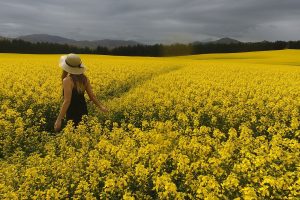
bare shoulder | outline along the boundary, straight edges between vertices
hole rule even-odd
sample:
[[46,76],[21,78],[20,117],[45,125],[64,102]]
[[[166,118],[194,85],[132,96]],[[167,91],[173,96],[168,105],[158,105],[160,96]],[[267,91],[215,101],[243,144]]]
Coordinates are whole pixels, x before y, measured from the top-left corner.
[[68,85],[72,86],[73,85],[73,81],[72,81],[71,77],[68,76],[63,79],[63,83],[64,85]]

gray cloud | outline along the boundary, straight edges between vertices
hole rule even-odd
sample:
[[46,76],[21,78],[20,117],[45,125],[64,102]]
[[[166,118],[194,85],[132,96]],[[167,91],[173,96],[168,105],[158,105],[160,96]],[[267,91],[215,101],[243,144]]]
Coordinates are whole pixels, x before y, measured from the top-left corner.
[[26,34],[41,33],[52,34],[79,40],[86,39],[90,40],[110,38],[111,39],[131,39],[147,43],[161,42],[165,43],[178,42],[189,42],[208,38],[231,37],[245,41],[276,40],[300,40],[298,35],[300,24],[299,20],[300,14],[300,1],[296,0],[182,0],[91,0],[87,1],[77,0],[41,0],[37,1],[33,0],[12,0],[8,1],[0,0],[0,35],[9,36],[13,37]]

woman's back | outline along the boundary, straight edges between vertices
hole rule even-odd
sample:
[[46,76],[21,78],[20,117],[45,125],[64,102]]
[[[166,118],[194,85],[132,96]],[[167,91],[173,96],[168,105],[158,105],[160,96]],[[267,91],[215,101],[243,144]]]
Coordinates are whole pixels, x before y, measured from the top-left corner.
[[[73,120],[75,125],[79,125],[77,124],[81,121],[82,115],[86,114],[87,115],[88,113],[86,101],[84,96],[85,90],[82,93],[78,92],[74,83],[73,81],[73,85],[72,92],[71,101],[66,113],[66,119],[69,120]],[[72,79],[71,76],[70,78]]]

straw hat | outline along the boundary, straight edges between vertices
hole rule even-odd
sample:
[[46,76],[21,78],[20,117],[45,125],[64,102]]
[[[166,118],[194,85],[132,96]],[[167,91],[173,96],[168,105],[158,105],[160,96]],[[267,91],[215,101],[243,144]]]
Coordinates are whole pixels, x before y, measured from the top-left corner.
[[81,60],[79,56],[73,53],[72,53],[65,55],[61,56],[59,63],[59,65],[62,69],[71,74],[81,74],[86,71],[87,68],[84,65]]

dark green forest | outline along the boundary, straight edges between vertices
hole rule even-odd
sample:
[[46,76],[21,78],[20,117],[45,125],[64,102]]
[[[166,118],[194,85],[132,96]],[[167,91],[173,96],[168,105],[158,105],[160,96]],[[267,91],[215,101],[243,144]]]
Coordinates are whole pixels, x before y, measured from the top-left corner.
[[196,54],[219,53],[232,53],[239,52],[262,51],[271,50],[294,49],[300,49],[300,41],[280,41],[270,42],[266,41],[260,42],[255,42],[224,44],[213,43],[181,44],[177,43],[175,44],[165,45],[161,44],[147,45],[140,44],[133,46],[123,46],[111,49],[104,47],[99,46],[95,49],[87,48],[81,48],[64,44],[59,44],[43,42],[33,43],[17,39],[11,40],[0,40],[0,53],[19,53],[42,54],[63,54],[71,52],[81,54],[96,54],[107,55],[130,56],[147,56],[158,57],[169,56],[192,55]]

